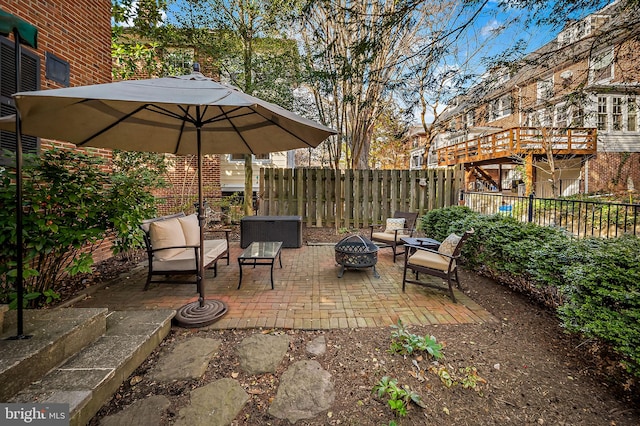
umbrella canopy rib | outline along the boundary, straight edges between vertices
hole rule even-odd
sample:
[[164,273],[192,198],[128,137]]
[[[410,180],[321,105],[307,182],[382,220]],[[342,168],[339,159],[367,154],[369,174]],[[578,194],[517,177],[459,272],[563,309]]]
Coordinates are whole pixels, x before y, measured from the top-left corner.
[[140,107],[104,128],[82,141],[76,144],[78,146],[83,146],[92,140],[108,131],[135,114],[141,110],[146,108],[147,105],[142,105]]
[[[249,144],[245,138],[230,118],[227,118],[227,119],[235,131],[237,132],[238,136],[242,141],[245,146],[250,152],[253,156],[255,154],[251,148],[250,144]],[[223,112],[224,115],[227,116],[227,113]]]
[[272,124],[278,127],[304,144],[308,147],[312,148],[316,148],[317,145],[312,145],[310,144],[305,140],[299,136],[293,133],[288,129],[282,126],[268,117],[263,114],[262,114],[257,110],[253,110],[256,114],[260,116]]

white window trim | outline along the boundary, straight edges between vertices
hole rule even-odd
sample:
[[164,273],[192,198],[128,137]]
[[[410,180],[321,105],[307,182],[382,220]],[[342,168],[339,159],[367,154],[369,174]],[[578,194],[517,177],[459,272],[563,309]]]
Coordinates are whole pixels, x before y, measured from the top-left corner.
[[[594,55],[592,55],[589,61],[589,83],[593,84],[605,82],[611,82],[615,77],[615,66],[614,68],[615,61],[614,50],[613,46],[612,46],[598,50]],[[604,78],[596,79],[595,74],[595,66],[596,62],[600,61],[607,56],[610,56],[610,62],[608,66],[610,70],[609,76]],[[598,69],[600,70],[606,67],[602,67]]]
[[[263,163],[267,163],[272,161],[271,154],[267,154],[270,156],[268,158],[264,159],[256,159],[255,155],[252,155],[252,163],[263,164]],[[228,162],[233,163],[244,163],[244,159],[235,159],[233,158],[233,154],[227,154],[227,158]]]
[[[500,97],[489,102],[489,122],[495,121],[502,118],[509,116],[513,113],[513,101],[511,98],[511,94],[507,94]],[[506,103],[508,102],[510,107],[507,113],[505,110]],[[494,111],[494,105],[498,104],[497,111]]]
[[[566,128],[570,127],[570,124],[572,120],[571,113],[570,109],[566,102],[561,102],[563,103],[556,104],[554,108],[553,121],[553,126],[559,128]],[[565,116],[561,123],[559,119],[560,110],[564,108],[564,114]]]
[[[606,102],[606,124],[607,130],[599,130],[605,133],[612,134],[628,133],[635,134],[640,133],[640,96],[616,94],[598,94],[595,98],[595,110],[593,127],[597,127],[598,107],[598,98],[605,98]],[[619,130],[613,130],[613,98],[622,98],[622,128]],[[636,109],[636,131],[629,131],[628,129],[629,105],[628,107],[629,98],[635,99]]]
[[554,98],[554,76],[552,75],[547,77],[539,79],[536,85],[536,98],[538,103],[541,103],[550,99]]

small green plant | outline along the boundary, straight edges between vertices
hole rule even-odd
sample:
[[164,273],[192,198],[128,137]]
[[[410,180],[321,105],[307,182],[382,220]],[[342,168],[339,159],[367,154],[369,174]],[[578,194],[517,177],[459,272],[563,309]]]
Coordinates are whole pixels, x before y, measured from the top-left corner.
[[420,395],[413,391],[407,385],[400,387],[398,384],[397,379],[392,379],[385,375],[373,388],[372,392],[377,394],[378,397],[382,398],[386,395],[388,398],[388,404],[394,414],[401,417],[406,416],[409,405],[412,402],[419,406],[424,408],[424,405],[420,396]]
[[[56,292],[52,289],[48,289],[41,292],[28,292],[24,294],[23,299],[23,308],[27,308],[32,300],[36,300],[40,298],[39,302],[40,306],[45,306],[51,304],[55,300],[60,300],[60,294]],[[11,309],[17,309],[17,293],[12,291],[9,295],[10,302],[8,307]],[[43,300],[41,296],[45,298]]]
[[437,368],[434,368],[436,373],[440,379],[443,384],[448,388],[452,387],[454,385],[458,383],[456,381],[449,371],[446,366],[441,366]]
[[420,351],[426,352],[435,359],[440,359],[443,357],[442,350],[443,345],[437,342],[435,336],[419,336],[408,332],[400,319],[397,324],[391,327],[396,331],[393,331],[390,352],[410,355],[415,352]]
[[463,388],[468,389],[473,389],[479,392],[478,383],[486,383],[486,380],[478,375],[476,367],[468,367],[470,366],[464,368],[460,368],[460,373],[464,375],[461,381]]
[[459,375],[457,375],[454,369],[450,366],[438,365],[437,364],[431,366],[427,369],[439,377],[442,383],[448,388],[461,384],[464,389],[473,389],[480,393],[479,383],[486,383],[485,379],[478,375],[476,367],[468,366],[463,368],[459,368],[458,371]]

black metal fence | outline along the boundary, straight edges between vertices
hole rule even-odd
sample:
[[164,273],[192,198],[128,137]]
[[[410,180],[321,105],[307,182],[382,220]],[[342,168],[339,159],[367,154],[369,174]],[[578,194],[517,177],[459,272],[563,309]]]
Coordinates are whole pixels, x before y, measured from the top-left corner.
[[636,236],[640,235],[640,204],[629,204],[549,198],[537,198],[532,195],[527,197],[500,193],[472,192],[462,192],[461,197],[465,205],[477,212],[484,214],[499,214],[511,216],[522,222],[529,222],[544,226],[553,226],[561,228],[578,237],[587,237],[591,236],[609,238],[630,234]]

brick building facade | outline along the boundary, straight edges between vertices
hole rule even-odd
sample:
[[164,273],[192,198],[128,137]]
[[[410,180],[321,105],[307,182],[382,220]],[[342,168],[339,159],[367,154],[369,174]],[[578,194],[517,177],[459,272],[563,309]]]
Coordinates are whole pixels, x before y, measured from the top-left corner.
[[[580,20],[569,22],[554,40],[527,56],[521,62],[511,67],[495,67],[482,83],[470,88],[467,93],[457,98],[440,117],[439,132],[429,157],[432,165],[437,161],[437,150],[444,147],[463,144],[499,133],[506,129],[543,129],[567,135],[573,129],[595,129],[597,133],[597,151],[586,154],[554,156],[561,186],[564,180],[564,191],[558,195],[571,195],[578,192],[626,192],[628,181],[634,182],[636,188],[640,187],[640,70],[637,65],[640,58],[640,17],[633,11],[625,8],[625,2],[616,2]],[[486,161],[481,172],[508,187],[509,181],[519,182],[523,179],[514,162],[510,164],[503,158],[496,158],[496,162]],[[539,154],[533,167],[535,180],[533,188],[537,195],[549,196],[550,160]],[[468,174],[472,184],[482,178]]]
[[[0,0],[0,8],[9,13],[13,14],[37,27],[38,31],[38,49],[22,46],[23,56],[23,81],[28,80],[31,84],[23,84],[22,90],[41,90],[111,82],[111,2],[107,0],[92,0],[74,1],[56,0],[44,2],[40,0]],[[9,115],[15,111],[9,105],[13,84],[6,84],[14,79],[13,40],[11,36],[2,38],[3,49],[2,54],[3,64],[7,64],[4,59],[9,58],[9,66],[0,69],[3,110],[1,115]],[[33,139],[34,143],[25,145],[25,150],[36,152],[57,147],[68,149],[75,149],[75,145],[67,143],[42,139]],[[111,245],[107,242],[93,252],[94,261],[99,261],[111,256]],[[90,149],[91,154],[102,156],[107,159],[111,159],[111,151],[102,149]],[[15,135],[9,136],[3,131],[3,147],[10,143],[15,150]]]

